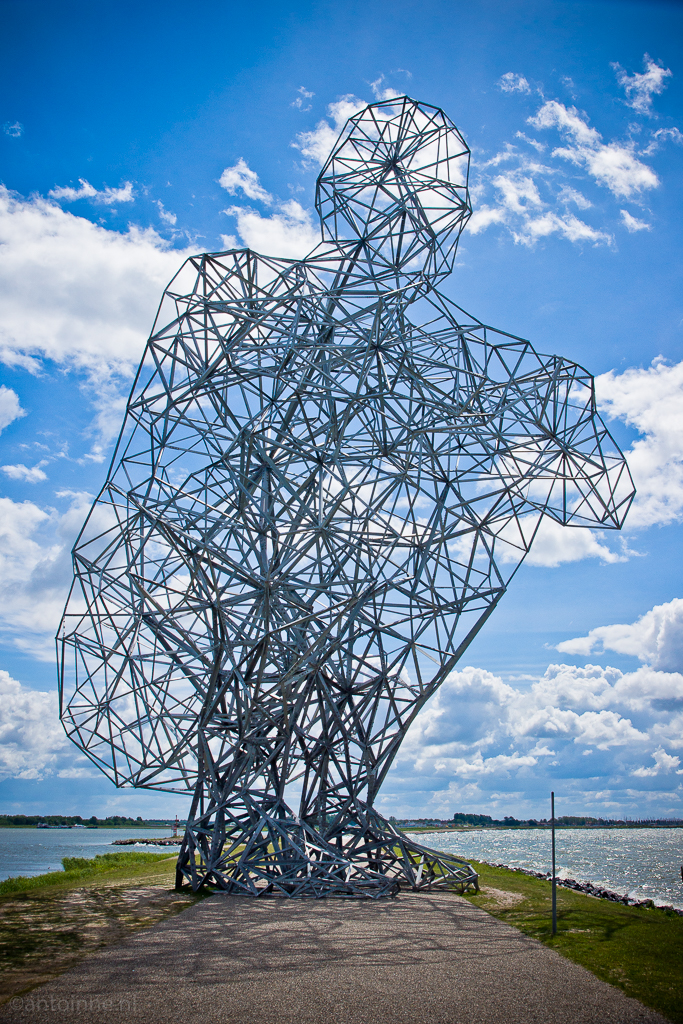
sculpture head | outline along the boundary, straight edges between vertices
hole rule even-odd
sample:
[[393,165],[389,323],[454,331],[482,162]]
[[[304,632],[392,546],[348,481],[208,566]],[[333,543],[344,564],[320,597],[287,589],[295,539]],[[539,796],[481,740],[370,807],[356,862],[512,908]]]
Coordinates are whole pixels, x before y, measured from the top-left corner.
[[358,239],[377,276],[422,278],[429,287],[452,271],[459,235],[471,214],[468,185],[470,151],[456,127],[439,108],[417,102],[404,96],[370,105],[349,119],[317,180],[316,207],[320,215],[323,237],[336,241]]

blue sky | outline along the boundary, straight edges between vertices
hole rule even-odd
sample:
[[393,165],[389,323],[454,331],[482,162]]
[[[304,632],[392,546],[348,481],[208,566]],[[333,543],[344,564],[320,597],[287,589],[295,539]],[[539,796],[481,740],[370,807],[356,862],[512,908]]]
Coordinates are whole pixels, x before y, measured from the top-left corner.
[[457,266],[441,290],[484,322],[531,340],[539,351],[564,354],[594,372],[603,415],[627,454],[640,494],[621,536],[546,528],[493,617],[408,736],[379,800],[385,814],[445,816],[459,810],[541,817],[551,788],[563,813],[683,816],[683,597],[680,579],[683,501],[683,293],[681,281],[683,6],[674,3],[596,2],[370,2],[239,5],[221,2],[59,4],[4,0],[0,106],[0,426],[0,735],[0,810],[146,814],[185,812],[187,798],[113,789],[63,737],[56,719],[56,677],[52,641],[69,584],[69,548],[104,477],[135,369],[164,287],[187,254],[245,244],[270,255],[304,256],[317,238],[312,196],[321,158],[348,114],[376,98],[401,92],[444,108],[472,148],[473,218],[460,243]]

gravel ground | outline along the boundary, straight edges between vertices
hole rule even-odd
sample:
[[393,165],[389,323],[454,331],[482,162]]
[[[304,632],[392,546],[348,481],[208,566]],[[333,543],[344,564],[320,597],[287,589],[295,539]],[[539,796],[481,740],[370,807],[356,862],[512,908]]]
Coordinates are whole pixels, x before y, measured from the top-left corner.
[[139,930],[149,927],[196,902],[189,894],[173,892],[174,873],[159,877],[143,877],[136,883],[130,879],[123,885],[104,881],[77,888],[46,888],[0,899],[0,1004],[34,985],[50,982],[101,948],[119,943]]
[[119,1021],[164,1024],[186,1021],[208,1024],[459,1024],[629,1024],[636,1022],[664,1024],[664,1018],[549,949],[451,893],[407,893],[382,902],[254,900],[218,894],[120,944],[96,953],[57,979],[0,1007],[0,1022]]

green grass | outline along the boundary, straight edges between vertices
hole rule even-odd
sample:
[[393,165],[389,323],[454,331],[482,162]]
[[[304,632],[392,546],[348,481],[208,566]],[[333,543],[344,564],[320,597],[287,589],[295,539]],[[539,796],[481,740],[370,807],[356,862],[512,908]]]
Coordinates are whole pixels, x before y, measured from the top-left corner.
[[[551,927],[551,883],[511,871],[471,862],[480,875],[481,894],[466,894],[469,901],[555,950],[678,1024],[683,1024],[683,916],[653,908],[635,908],[598,899],[557,886],[557,912],[558,934],[553,938]],[[513,904],[505,907],[506,897],[491,893],[491,888],[513,895],[506,900],[511,903],[515,896],[521,897]]]
[[20,876],[12,877],[0,882],[0,897],[35,890],[85,883],[106,875],[114,879],[125,876],[149,874],[151,866],[163,861],[175,861],[177,855],[145,853],[141,852],[118,852],[98,855],[94,858],[66,857],[62,859],[63,871],[55,871],[31,877]]

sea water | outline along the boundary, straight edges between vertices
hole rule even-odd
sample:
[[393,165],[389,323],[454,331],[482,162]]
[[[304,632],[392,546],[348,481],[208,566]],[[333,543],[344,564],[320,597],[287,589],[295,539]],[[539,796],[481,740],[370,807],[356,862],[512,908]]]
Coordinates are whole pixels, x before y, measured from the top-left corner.
[[[556,868],[558,877],[590,882],[637,899],[652,899],[657,905],[668,904],[683,910],[683,883],[681,876],[683,861],[683,828],[630,829],[556,829]],[[551,870],[551,834],[549,829],[512,829],[490,830],[484,829],[468,832],[414,834],[413,839],[422,845],[470,859],[545,872]]]
[[[683,910],[683,883],[681,879],[683,860],[683,829],[659,828],[655,829],[559,829],[556,833],[556,860],[558,876],[591,882],[638,899],[651,899],[658,904],[670,904]],[[145,839],[170,836],[170,829],[0,829],[0,879],[18,875],[31,876],[62,869],[61,859],[66,856],[89,857],[112,852],[142,850],[173,853],[172,849],[146,845]],[[414,834],[414,839],[422,845],[453,853],[465,859],[480,860],[538,871],[549,871],[551,866],[551,830],[529,829],[501,829],[466,832]],[[136,845],[117,847],[112,845],[114,840],[136,838]]]
[[[140,850],[173,854],[173,848],[162,848],[144,845],[146,839],[168,837],[172,834],[170,830],[161,826],[157,829],[128,829],[84,828],[66,829],[0,828],[0,880],[20,875],[32,876],[62,869],[61,861],[62,857],[85,857],[92,858],[100,854]],[[113,840],[135,838],[140,841],[134,845],[122,847],[113,846]]]

